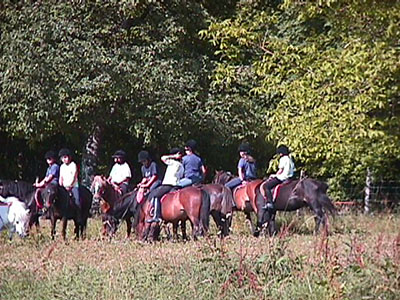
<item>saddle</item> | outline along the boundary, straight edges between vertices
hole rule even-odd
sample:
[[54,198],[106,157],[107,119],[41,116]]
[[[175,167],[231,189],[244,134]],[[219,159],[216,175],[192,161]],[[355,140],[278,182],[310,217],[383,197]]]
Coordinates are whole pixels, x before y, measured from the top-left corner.
[[[281,188],[286,185],[292,182],[295,179],[289,178],[276,186],[272,189],[273,203],[277,199],[280,193]],[[265,199],[266,197],[266,195],[263,188],[261,188],[261,194],[262,194]]]

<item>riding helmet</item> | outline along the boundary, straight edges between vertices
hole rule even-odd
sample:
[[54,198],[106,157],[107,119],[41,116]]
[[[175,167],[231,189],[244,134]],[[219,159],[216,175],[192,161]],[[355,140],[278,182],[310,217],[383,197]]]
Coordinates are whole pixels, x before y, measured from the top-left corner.
[[250,154],[251,149],[249,144],[247,143],[242,143],[238,148],[238,152],[244,152],[248,154]]
[[59,157],[68,156],[72,156],[72,154],[70,150],[66,148],[64,148],[60,150],[59,153]]
[[289,151],[288,147],[284,145],[280,145],[277,149],[276,153],[279,154],[285,155],[289,155]]
[[56,160],[57,156],[55,152],[51,150],[49,152],[48,150],[45,154],[45,159],[52,159]]
[[195,140],[191,139],[187,141],[185,145],[185,147],[192,149],[190,150],[193,151],[195,150],[197,146],[197,142]]
[[143,150],[139,152],[138,155],[138,162],[142,162],[146,160],[150,160],[150,153],[149,155],[148,151]]
[[126,155],[125,151],[121,150],[117,150],[112,156],[112,158],[118,158],[125,159]]

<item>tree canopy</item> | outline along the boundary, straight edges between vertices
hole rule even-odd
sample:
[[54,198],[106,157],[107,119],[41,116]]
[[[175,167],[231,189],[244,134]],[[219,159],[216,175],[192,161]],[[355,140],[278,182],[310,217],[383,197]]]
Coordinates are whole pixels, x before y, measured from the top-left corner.
[[[69,145],[83,155],[94,142],[95,154],[103,166],[107,164],[110,153],[118,148],[126,148],[132,157],[143,147],[152,148],[157,155],[189,138],[198,139],[202,153],[211,168],[236,169],[237,145],[245,139],[251,143],[260,162],[261,176],[266,174],[268,159],[272,157],[276,144],[288,144],[300,167],[312,176],[327,179],[336,184],[346,182],[361,185],[368,168],[381,178],[398,178],[400,166],[400,110],[399,81],[400,1],[348,1],[340,0],[318,1],[279,0],[203,1],[166,0],[110,1],[5,1],[0,2],[0,71],[2,78],[0,88],[1,135],[10,147],[16,146],[19,152],[37,160],[47,148]],[[1,154],[4,166],[12,167],[13,162],[6,162],[11,156],[15,164],[17,154],[5,149]],[[2,176],[16,176],[16,168]],[[276,167],[276,159],[269,166],[269,173]]]

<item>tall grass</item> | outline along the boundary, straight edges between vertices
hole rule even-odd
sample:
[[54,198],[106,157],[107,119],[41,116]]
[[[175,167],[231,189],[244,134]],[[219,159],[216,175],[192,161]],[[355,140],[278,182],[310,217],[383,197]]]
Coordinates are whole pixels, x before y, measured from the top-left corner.
[[273,238],[266,237],[254,238],[249,234],[243,217],[237,213],[234,218],[233,234],[225,240],[218,239],[214,234],[197,242],[178,242],[164,241],[152,244],[146,244],[124,238],[124,227],[121,228],[116,238],[110,241],[100,239],[100,221],[90,220],[87,241],[72,241],[72,223],[67,234],[71,239],[64,243],[58,235],[55,242],[50,240],[48,226],[43,226],[41,234],[36,234],[25,240],[16,239],[9,243],[6,234],[2,234],[0,240],[0,299],[283,299],[397,299],[400,294],[400,218],[396,215],[384,214],[371,217],[360,215],[347,215],[331,220],[330,228],[331,234],[312,235],[313,221],[310,215],[283,214],[278,216],[281,234]]

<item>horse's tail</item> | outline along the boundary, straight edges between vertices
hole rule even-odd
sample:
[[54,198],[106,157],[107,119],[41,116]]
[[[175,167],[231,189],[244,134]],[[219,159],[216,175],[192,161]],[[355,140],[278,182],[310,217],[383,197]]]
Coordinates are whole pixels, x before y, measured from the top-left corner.
[[336,209],[332,202],[332,200],[326,195],[327,194],[322,192],[322,194],[321,192],[318,198],[318,201],[324,209],[324,210],[328,212],[333,216],[335,216],[336,212]]
[[201,205],[199,219],[200,219],[200,223],[202,234],[204,234],[208,232],[209,226],[210,205],[210,198],[209,194],[202,189],[201,190]]

